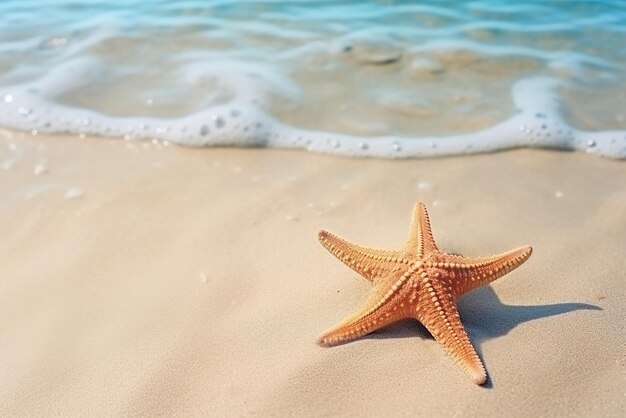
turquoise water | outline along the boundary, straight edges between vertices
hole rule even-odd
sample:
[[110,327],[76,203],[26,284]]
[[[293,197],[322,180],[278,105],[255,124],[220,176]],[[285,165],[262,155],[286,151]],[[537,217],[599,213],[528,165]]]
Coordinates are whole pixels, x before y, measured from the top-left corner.
[[232,145],[307,149],[311,151],[345,155],[395,158],[475,153],[525,146],[574,149],[615,158],[626,158],[626,1],[570,2],[525,2],[516,6],[504,1],[440,2],[370,2],[306,1],[291,3],[275,1],[111,1],[46,1],[31,3],[11,0],[0,3],[0,126],[23,130],[32,134],[67,133],[83,137],[108,136],[130,141],[147,139],[192,146]]

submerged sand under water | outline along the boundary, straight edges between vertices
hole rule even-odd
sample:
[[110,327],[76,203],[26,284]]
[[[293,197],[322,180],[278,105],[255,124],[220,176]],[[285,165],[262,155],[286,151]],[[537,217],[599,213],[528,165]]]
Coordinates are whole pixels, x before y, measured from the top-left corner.
[[[408,161],[354,160],[289,151],[232,149],[191,150],[152,144],[59,137],[31,137],[4,131],[0,143],[3,161],[0,183],[0,410],[2,416],[46,415],[377,416],[381,414],[423,416],[621,416],[624,411],[626,322],[624,238],[626,234],[626,173],[623,163],[576,153],[523,150],[488,155]],[[352,343],[329,349],[314,344],[320,333],[356,309],[366,299],[369,285],[327,253],[316,240],[317,231],[323,228],[365,245],[392,248],[403,243],[412,204],[421,200],[429,207],[434,234],[442,250],[471,256],[492,254],[524,244],[534,245],[531,260],[492,285],[471,293],[460,302],[461,315],[492,379],[487,388],[476,387],[451,361],[423,327],[413,322],[402,323]]]

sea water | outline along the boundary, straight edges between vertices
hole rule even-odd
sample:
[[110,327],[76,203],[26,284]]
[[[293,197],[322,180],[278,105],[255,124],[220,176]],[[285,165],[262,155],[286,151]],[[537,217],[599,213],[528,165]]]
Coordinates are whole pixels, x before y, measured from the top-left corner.
[[362,1],[219,1],[111,0],[35,1],[5,0],[0,3],[0,126],[37,135],[51,133],[111,137],[129,141],[145,139],[190,146],[234,146],[300,148],[322,153],[393,158],[465,154],[521,147],[538,147],[580,150],[612,158],[626,158],[626,1],[619,1]]

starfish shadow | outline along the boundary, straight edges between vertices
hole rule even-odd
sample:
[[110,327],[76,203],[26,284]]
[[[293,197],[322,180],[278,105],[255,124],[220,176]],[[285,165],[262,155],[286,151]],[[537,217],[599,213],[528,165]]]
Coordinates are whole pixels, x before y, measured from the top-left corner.
[[[509,305],[502,303],[491,286],[483,286],[468,294],[459,301],[458,305],[459,313],[479,356],[484,360],[481,346],[482,342],[507,334],[517,326],[523,323],[538,319],[567,313],[578,310],[602,310],[601,307],[585,303],[561,303],[542,305]],[[433,338],[423,325],[414,320],[404,320],[365,337],[373,339],[402,338],[412,338],[416,336],[426,339]],[[488,388],[492,387],[491,377],[483,387]],[[485,317],[491,318],[485,322]]]
[[[459,301],[458,307],[464,324],[473,330],[473,341],[479,343],[497,337],[505,335],[517,326],[523,323],[542,318],[559,315],[578,310],[602,310],[601,307],[586,303],[575,302],[540,305],[509,305],[502,303],[491,286],[484,286],[469,294]],[[491,320],[485,325],[485,316],[487,312]]]

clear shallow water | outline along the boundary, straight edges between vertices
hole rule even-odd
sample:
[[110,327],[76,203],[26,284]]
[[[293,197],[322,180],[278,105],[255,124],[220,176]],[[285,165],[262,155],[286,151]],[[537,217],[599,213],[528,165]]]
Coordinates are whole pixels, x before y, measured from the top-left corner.
[[11,0],[0,3],[0,126],[40,133],[64,133],[118,137],[125,140],[150,139],[194,146],[226,145],[295,148],[354,156],[402,157],[462,154],[528,146],[576,149],[615,158],[626,158],[626,5],[621,1],[573,2],[527,2],[520,6],[501,1],[445,2],[396,2],[304,1],[291,4],[275,1],[110,1],[46,1],[35,4]]

